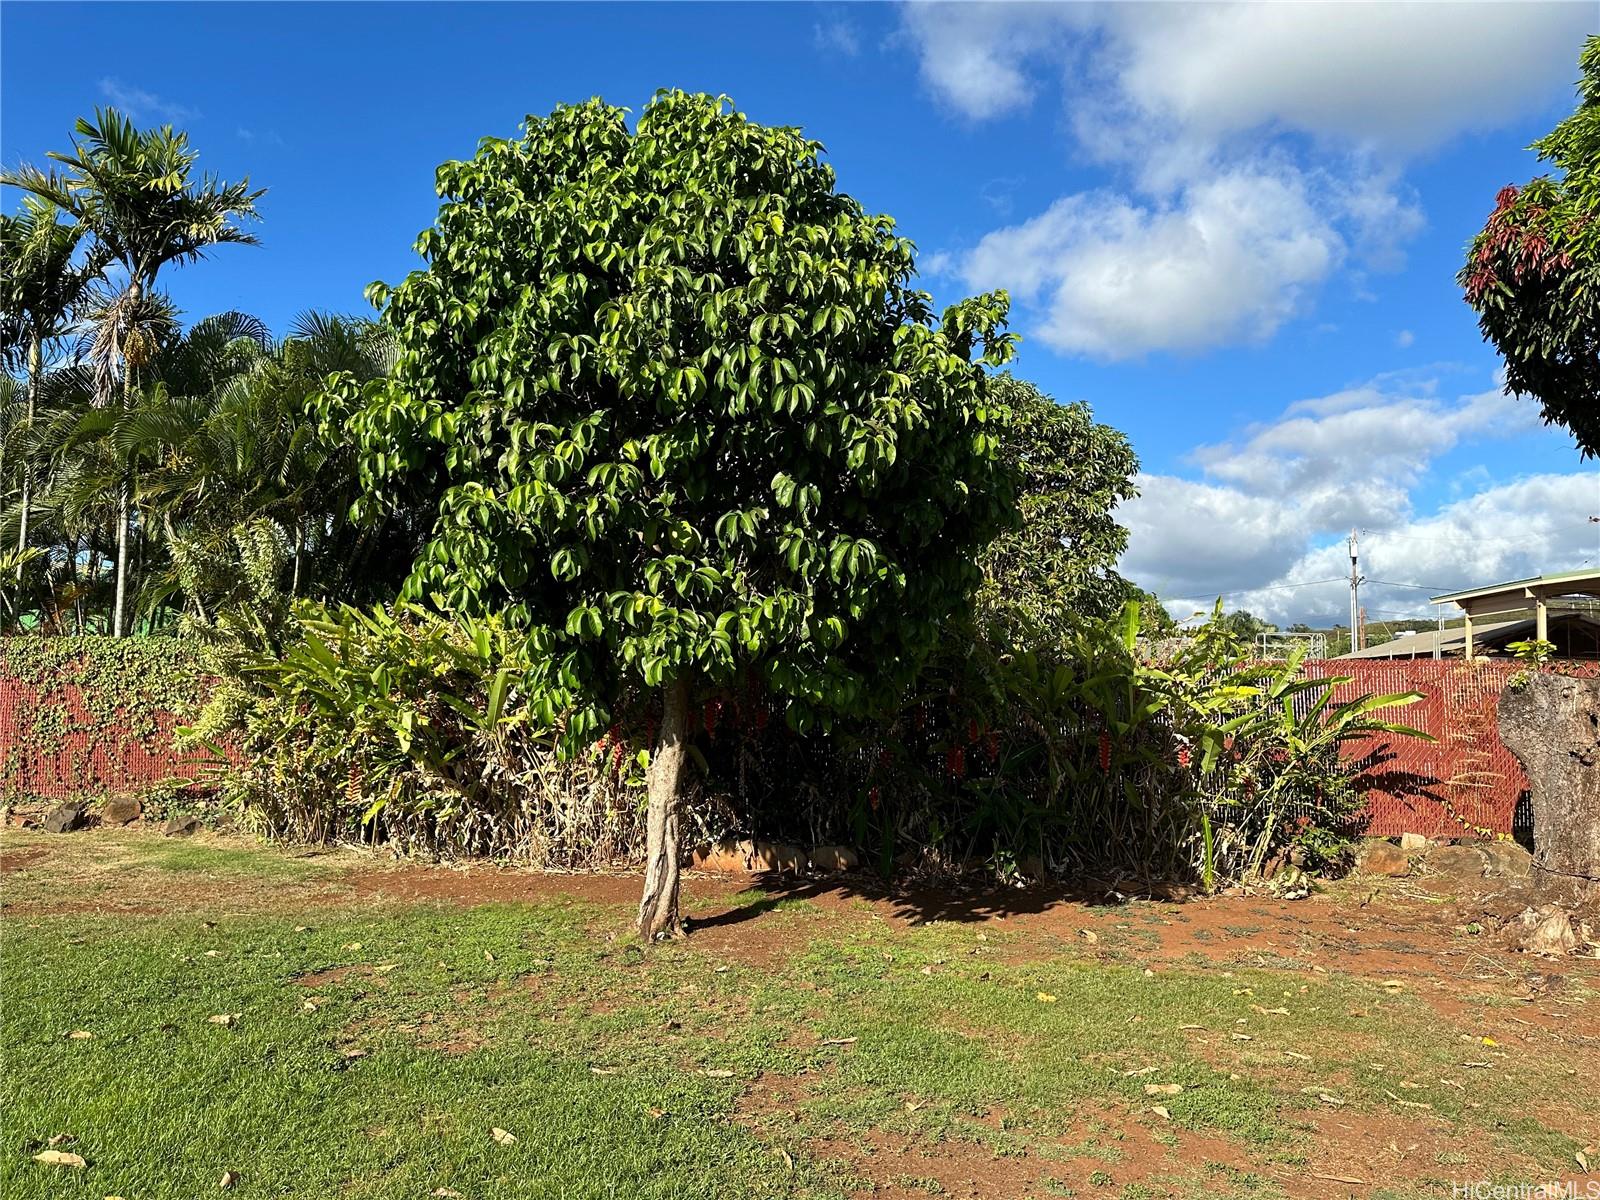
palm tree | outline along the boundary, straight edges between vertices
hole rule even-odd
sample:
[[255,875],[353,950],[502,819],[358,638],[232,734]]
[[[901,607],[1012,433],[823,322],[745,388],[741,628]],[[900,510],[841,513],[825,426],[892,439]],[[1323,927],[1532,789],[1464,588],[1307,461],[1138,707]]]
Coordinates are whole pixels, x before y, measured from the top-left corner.
[[[248,181],[230,185],[208,175],[197,179],[193,171],[199,155],[189,147],[187,134],[168,126],[141,132],[123,115],[110,108],[96,110],[94,120],[79,119],[71,153],[49,155],[66,169],[61,173],[25,165],[12,172],[0,173],[0,183],[9,184],[56,205],[75,218],[127,277],[119,298],[102,312],[104,358],[112,365],[101,378],[97,396],[102,408],[113,402],[114,365],[120,365],[124,408],[131,406],[140,365],[153,355],[135,318],[155,286],[162,267],[199,260],[213,246],[230,243],[256,244],[257,239],[234,222],[256,216],[255,203],[264,191],[250,191]],[[119,486],[116,586],[112,634],[123,635],[126,597],[130,482]]]
[[[0,214],[0,254],[7,266],[0,287],[0,359],[7,370],[26,369],[25,413],[20,425],[25,437],[35,419],[46,348],[66,334],[106,263],[106,253],[97,245],[81,260],[78,255],[85,231],[81,224],[61,221],[62,208],[30,194],[15,217]],[[27,548],[34,471],[24,448],[17,538],[19,582],[22,552]]]

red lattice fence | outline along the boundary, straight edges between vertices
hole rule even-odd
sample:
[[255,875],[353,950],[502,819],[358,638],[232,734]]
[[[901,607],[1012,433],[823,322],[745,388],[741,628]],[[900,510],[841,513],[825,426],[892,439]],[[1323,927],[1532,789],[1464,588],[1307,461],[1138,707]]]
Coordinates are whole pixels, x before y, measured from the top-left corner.
[[[130,639],[107,646],[110,639],[52,639],[46,663],[21,672],[7,662],[5,641],[0,641],[0,798],[54,800],[134,791],[193,778],[205,755],[174,752],[170,736],[180,720],[170,700],[175,693],[204,687],[185,651],[166,639]],[[1471,837],[1510,834],[1527,782],[1519,763],[1501,743],[1496,723],[1499,696],[1520,665],[1503,661],[1430,660],[1320,660],[1305,663],[1308,675],[1349,675],[1353,681],[1334,689],[1336,703],[1364,693],[1423,692],[1424,700],[1383,715],[1431,733],[1437,741],[1374,738],[1356,751],[1377,756],[1376,785],[1369,793],[1372,837],[1414,832],[1433,837]],[[1581,674],[1600,674],[1600,663],[1570,664]]]
[[189,717],[207,685],[188,646],[173,639],[84,637],[0,639],[0,800],[15,802],[89,799],[193,780],[207,756],[203,751],[180,754],[172,746],[175,727]]
[[[1307,673],[1318,677],[1349,676],[1353,682],[1334,688],[1335,703],[1369,693],[1421,692],[1425,698],[1410,706],[1382,712],[1382,717],[1429,732],[1436,740],[1432,743],[1410,738],[1375,738],[1355,750],[1360,753],[1374,752],[1381,761],[1374,767],[1379,786],[1369,792],[1370,836],[1388,837],[1410,832],[1438,838],[1463,838],[1510,834],[1515,826],[1518,806],[1529,784],[1520,764],[1500,740],[1497,723],[1499,696],[1522,665],[1509,660],[1480,660],[1469,664],[1460,660],[1400,659],[1392,660],[1324,660],[1305,663]],[[1574,674],[1600,675],[1600,663],[1565,663]]]

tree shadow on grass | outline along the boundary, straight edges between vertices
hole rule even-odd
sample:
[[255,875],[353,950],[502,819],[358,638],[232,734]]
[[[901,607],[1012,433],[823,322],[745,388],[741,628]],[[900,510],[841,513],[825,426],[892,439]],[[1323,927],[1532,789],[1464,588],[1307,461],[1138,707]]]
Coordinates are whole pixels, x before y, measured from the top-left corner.
[[[868,872],[861,871],[814,877],[772,872],[753,877],[752,886],[762,897],[712,915],[696,917],[690,922],[694,929],[725,928],[753,921],[790,901],[806,901],[837,908],[859,900],[913,926],[939,922],[970,924],[1012,917],[1038,915],[1065,905],[1113,907],[1126,901],[1130,894],[1110,884],[1094,880],[1007,887],[991,880],[965,881],[957,879],[940,884],[887,880]],[[1139,888],[1133,893],[1174,900],[1187,893],[1182,888]]]

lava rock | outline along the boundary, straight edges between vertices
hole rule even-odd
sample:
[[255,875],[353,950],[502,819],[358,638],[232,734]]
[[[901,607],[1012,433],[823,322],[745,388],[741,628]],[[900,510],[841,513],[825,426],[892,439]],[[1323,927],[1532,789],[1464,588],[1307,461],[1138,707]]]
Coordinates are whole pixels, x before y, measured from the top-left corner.
[[1397,846],[1387,842],[1377,842],[1367,847],[1360,860],[1360,868],[1365,874],[1389,877],[1403,877],[1411,874],[1411,854]]
[[197,832],[203,827],[199,818],[192,816],[172,816],[165,824],[163,831],[165,836],[190,836]]
[[46,814],[41,823],[43,830],[53,833],[64,833],[81,828],[85,822],[87,806],[79,802],[67,802],[59,805]]
[[142,803],[137,797],[128,795],[110,797],[100,808],[99,815],[102,824],[124,826],[138,820],[142,814]]
[[814,847],[810,854],[810,864],[813,869],[824,872],[840,872],[852,870],[859,866],[860,859],[856,851],[849,847],[840,845]]

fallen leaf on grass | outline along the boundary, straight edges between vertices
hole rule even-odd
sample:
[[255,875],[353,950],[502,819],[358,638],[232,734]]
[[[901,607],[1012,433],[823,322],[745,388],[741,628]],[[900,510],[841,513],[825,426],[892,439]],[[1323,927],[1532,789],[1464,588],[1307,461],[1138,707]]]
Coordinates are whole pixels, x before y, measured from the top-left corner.
[[492,963],[496,961],[495,956],[489,951],[485,950],[483,953],[484,960],[489,963]]
[[237,1173],[230,1171],[224,1171],[221,1176],[218,1185],[219,1189],[225,1190],[231,1188],[238,1182],[239,1178]]
[[1123,1072],[1123,1077],[1133,1077],[1140,1076],[1152,1073],[1158,1069],[1155,1065],[1136,1069],[1130,1069]]
[[1584,1153],[1580,1151],[1575,1153],[1574,1157],[1580,1168],[1586,1172],[1589,1170],[1589,1163]]
[[1144,1084],[1144,1091],[1146,1095],[1176,1095],[1182,1091],[1182,1085],[1173,1083],[1166,1084]]
[[76,1136],[69,1133],[59,1133],[50,1137],[47,1141],[47,1146],[53,1148],[76,1141]]
[[69,1040],[91,1040],[95,1035],[89,1031],[80,1029],[71,1032],[66,1035]]
[[433,1190],[429,1196],[451,1200],[451,1198],[460,1198],[461,1193],[446,1187],[440,1187]]
[[648,1114],[654,1119],[661,1119],[666,1115],[666,1110],[654,1106],[647,1108]]
[[362,943],[358,942],[353,942],[351,943],[347,943],[342,946],[342,949],[349,951],[359,951],[362,947]]
[[374,968],[375,973],[380,974],[386,974],[396,969],[400,964],[395,963],[393,964],[385,964]]
[[1250,1035],[1235,1032],[1230,1035],[1233,1040],[1248,1042],[1254,1040],[1252,1036]]
[[1058,1000],[1058,996],[1041,991],[1037,993],[1037,1001],[1045,1003],[1056,1003]]
[[792,1172],[794,1169],[794,1161],[792,1157],[786,1150],[779,1148],[777,1154],[782,1158],[785,1163],[787,1168]]
[[1312,1057],[1305,1054],[1288,1050],[1283,1051],[1286,1056],[1303,1061],[1312,1061]]
[[702,1069],[699,1073],[703,1076],[709,1078],[730,1078],[734,1076],[735,1072],[729,1069],[711,1069]]
[[303,1001],[302,1006],[302,1011],[308,1013],[313,1013],[317,1011],[317,1007],[316,1003],[309,999]]
[[1099,941],[1098,936],[1094,931],[1087,929],[1081,929],[1078,931],[1081,938],[1090,944],[1095,944]]
[[1289,1010],[1283,1007],[1273,1008],[1266,1008],[1256,1004],[1251,1004],[1250,1007],[1253,1011],[1263,1015],[1282,1015],[1286,1016],[1290,1015]]
[[205,952],[205,957],[220,957],[221,953],[220,951],[213,949]]
[[518,1139],[515,1135],[504,1129],[494,1126],[491,1130],[491,1135],[494,1141],[503,1146],[508,1146],[516,1143]]
[[818,1043],[822,1046],[839,1046],[855,1044],[859,1039],[854,1036],[846,1037],[825,1039]]
[[235,1025],[242,1016],[242,1013],[235,1013],[231,1014],[218,1014],[207,1017],[207,1022],[225,1027]]
[[1341,1099],[1324,1092],[1318,1094],[1320,1100],[1331,1105],[1338,1106],[1342,1106],[1346,1103]]
[[1151,1111],[1169,1122],[1172,1118],[1169,1110],[1165,1106],[1157,1105],[1151,1107]]
[[33,1160],[42,1164],[77,1169],[85,1169],[88,1165],[87,1161],[76,1153],[50,1149],[41,1152],[33,1156]]
[[1344,1177],[1321,1173],[1312,1175],[1315,1179],[1357,1185],[1363,1185],[1368,1181],[1352,1177]]
[[592,1074],[599,1076],[609,1076],[617,1074],[617,1069],[591,1066],[589,1069]]
[[340,1051],[341,1057],[347,1060],[352,1060],[364,1057],[368,1054],[368,1050],[357,1048],[346,1048]]
[[1481,1043],[1486,1046],[1496,1046],[1499,1044],[1493,1039],[1484,1035],[1481,1039]]

